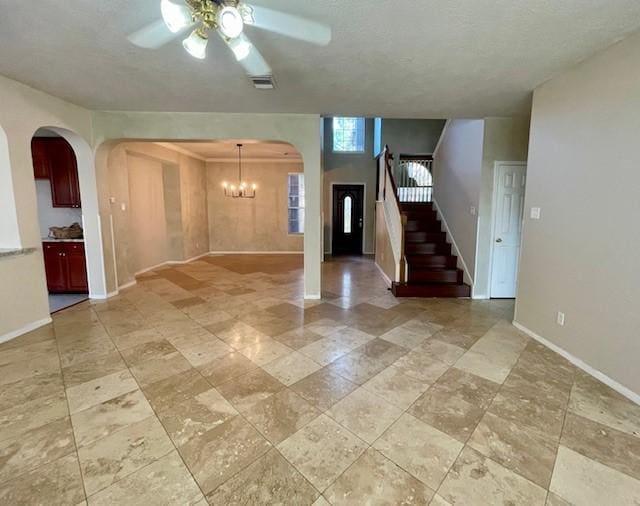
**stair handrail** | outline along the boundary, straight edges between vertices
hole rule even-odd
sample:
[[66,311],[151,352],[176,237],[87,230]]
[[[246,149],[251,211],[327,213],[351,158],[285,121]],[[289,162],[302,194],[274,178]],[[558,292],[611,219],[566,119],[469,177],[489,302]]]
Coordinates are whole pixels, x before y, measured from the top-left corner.
[[[397,162],[392,171],[396,185],[397,192],[400,202],[431,202],[433,198],[433,185],[432,178],[433,154],[401,154],[398,158]],[[426,172],[421,173],[416,171],[419,168]]]
[[[405,248],[405,230],[407,222],[407,215],[402,211],[395,180],[394,181],[392,166],[393,156],[387,144],[383,150],[379,157],[379,172],[378,176],[379,184],[379,198],[383,203],[385,218],[395,261],[397,268],[396,282],[404,282],[406,269]],[[389,197],[390,192],[394,197]]]

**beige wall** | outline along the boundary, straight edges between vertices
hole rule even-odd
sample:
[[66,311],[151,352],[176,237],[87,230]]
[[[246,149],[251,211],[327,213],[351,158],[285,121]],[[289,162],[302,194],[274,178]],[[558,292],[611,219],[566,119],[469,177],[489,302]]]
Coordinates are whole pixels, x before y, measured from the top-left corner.
[[381,149],[387,144],[394,155],[405,154],[432,154],[440,138],[446,120],[431,119],[433,120],[415,119],[397,119],[383,118],[381,125]]
[[341,183],[348,184],[364,183],[366,187],[364,206],[364,240],[363,245],[364,253],[374,253],[375,230],[376,170],[377,165],[373,153],[373,119],[365,119],[365,151],[361,153],[334,153],[332,147],[332,118],[327,118],[324,122],[323,184],[324,233],[324,243],[325,253],[331,254],[332,239],[331,235],[332,203],[332,183],[337,184]]
[[525,117],[521,118],[485,118],[484,123],[484,137],[478,215],[478,240],[475,271],[474,296],[481,298],[489,295],[490,265],[490,259],[492,242],[493,186],[494,180],[494,165],[496,161],[526,161],[527,159],[530,118]]
[[476,254],[477,215],[471,215],[470,207],[478,208],[483,160],[484,120],[475,120],[459,119],[449,121],[434,159],[433,169],[434,183],[434,197],[459,250],[459,267],[463,262],[469,275],[473,280]]
[[[91,138],[91,117],[90,112],[1,76],[0,77],[0,127],[4,133],[0,140],[0,179],[1,188],[0,215],[0,247],[37,247],[37,252],[24,256],[19,256],[0,259],[0,339],[30,325],[49,320],[49,313],[37,208],[37,201],[30,146],[31,138],[38,128],[47,126],[65,130],[65,135],[75,149],[82,148],[82,152],[77,152],[84,219],[90,226],[85,240],[92,244],[99,239],[92,231],[98,217],[97,210],[91,197],[96,191],[95,178],[88,166],[91,162],[88,142]],[[99,254],[89,267],[89,279],[94,296],[104,294],[104,275]]]
[[[640,269],[638,263],[640,244],[640,151],[638,147],[640,128],[640,34],[636,34],[549,81],[535,91],[533,104],[523,245],[521,256],[516,321],[636,393],[640,395],[640,314],[639,305]],[[531,220],[528,216],[532,206],[541,207],[541,220]],[[565,326],[560,327],[555,323],[558,310],[566,314]]]
[[209,251],[209,233],[207,199],[207,168],[205,162],[186,156],[181,156],[179,168],[180,184],[182,225],[184,248],[183,258],[187,260],[203,254]]
[[[204,162],[150,142],[122,142],[111,146],[108,155],[108,185],[102,188],[103,200],[109,204],[108,212],[113,224],[113,242],[109,236],[106,241],[115,245],[118,286],[133,282],[135,274],[168,261],[184,261],[207,252],[209,247],[206,201],[206,167]],[[115,199],[113,203],[108,202],[110,198]]]
[[[135,155],[130,153],[127,158],[127,168],[129,195],[129,203],[128,218],[130,249],[130,265],[134,273],[159,264],[169,260],[170,250],[168,243],[167,218],[165,211],[165,187],[163,179],[163,168],[162,163],[156,160]],[[116,235],[116,242],[120,242]]]
[[238,179],[238,163],[207,162],[207,185],[210,251],[303,252],[303,235],[288,235],[288,184],[287,179],[288,173],[303,173],[302,163],[276,162],[255,162],[247,161],[243,165],[243,177],[246,181],[257,184],[258,190],[254,199],[236,199],[225,197],[221,185],[223,181],[231,182]]
[[386,224],[384,213],[384,202],[376,202],[376,241],[375,262],[388,278],[387,281],[393,282],[396,278],[396,263],[393,255],[393,251],[389,233]]

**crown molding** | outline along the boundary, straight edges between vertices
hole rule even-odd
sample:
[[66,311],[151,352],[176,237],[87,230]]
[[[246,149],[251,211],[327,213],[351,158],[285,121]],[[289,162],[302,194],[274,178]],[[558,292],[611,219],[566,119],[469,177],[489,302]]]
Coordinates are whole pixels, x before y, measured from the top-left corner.
[[197,159],[206,163],[206,159],[189,150],[171,143],[167,142],[155,142],[154,144],[163,148]]
[[[283,164],[281,163],[294,164],[303,164],[303,161],[300,159],[282,158],[245,158],[243,155],[242,163],[276,163]],[[238,160],[237,158],[207,158],[205,161],[208,163],[224,163],[237,164]]]

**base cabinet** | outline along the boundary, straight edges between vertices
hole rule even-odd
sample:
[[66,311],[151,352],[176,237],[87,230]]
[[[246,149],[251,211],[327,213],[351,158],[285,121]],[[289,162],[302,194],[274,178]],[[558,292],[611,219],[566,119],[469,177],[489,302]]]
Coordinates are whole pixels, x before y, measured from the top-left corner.
[[50,293],[86,293],[88,289],[85,252],[83,243],[75,242],[43,242],[43,251],[47,282],[48,289]]

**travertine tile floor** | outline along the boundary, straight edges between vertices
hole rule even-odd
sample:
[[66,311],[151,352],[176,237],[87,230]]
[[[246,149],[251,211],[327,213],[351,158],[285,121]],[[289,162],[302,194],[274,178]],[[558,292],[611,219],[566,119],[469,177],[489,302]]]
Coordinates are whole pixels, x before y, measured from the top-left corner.
[[53,324],[0,346],[0,504],[221,504],[291,504],[640,505],[640,408],[511,327],[511,301],[428,300],[395,300],[387,291],[370,259],[344,259],[325,263],[323,301],[303,302],[301,256],[225,256],[209,257],[183,266],[160,269],[140,277],[138,285],[105,302],[87,302],[55,315]]

